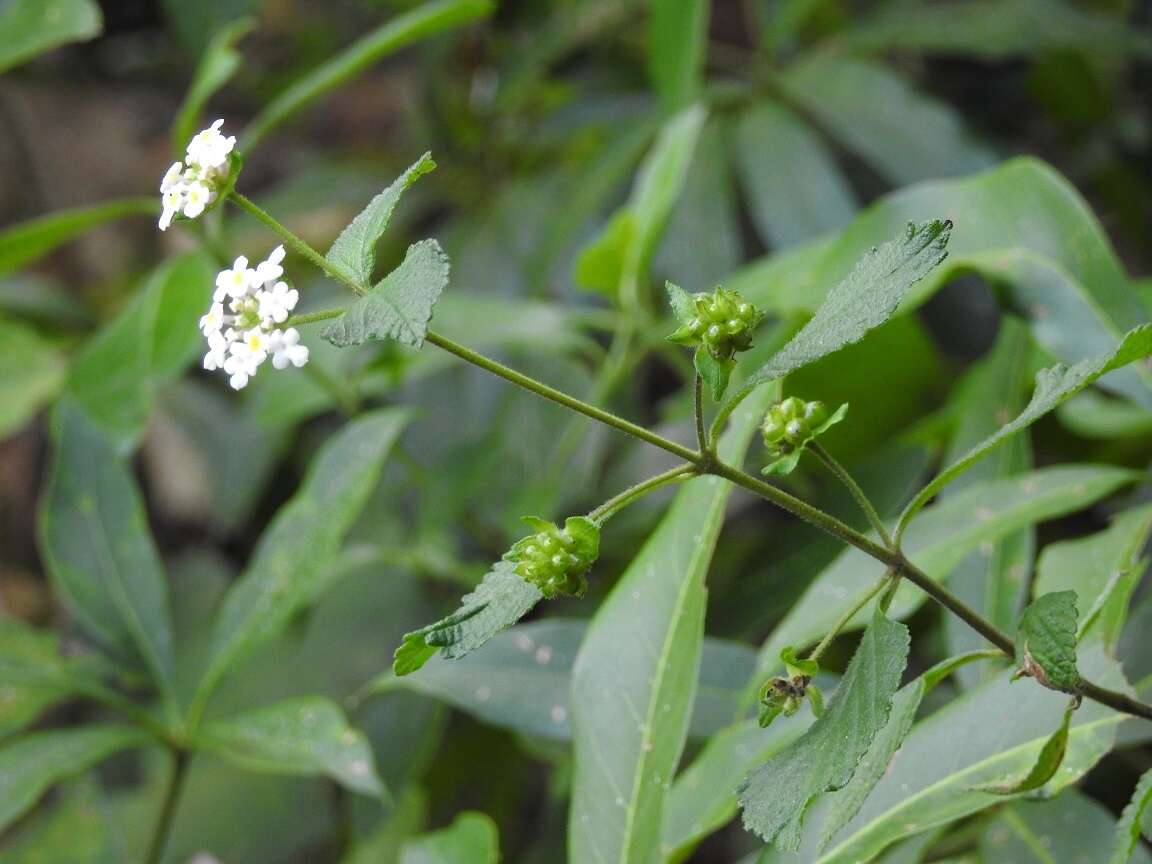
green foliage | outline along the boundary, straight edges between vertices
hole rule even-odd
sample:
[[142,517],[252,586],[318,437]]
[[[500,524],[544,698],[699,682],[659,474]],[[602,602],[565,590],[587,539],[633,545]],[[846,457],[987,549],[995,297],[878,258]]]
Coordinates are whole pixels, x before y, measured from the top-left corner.
[[[979,843],[979,852],[986,860],[1019,862],[1023,864],[1048,864],[1056,853],[1069,861],[1101,861],[1117,829],[1116,819],[1111,810],[1088,796],[1075,790],[1068,790],[1058,797],[1048,800],[1021,799],[1005,806],[984,831]],[[1144,847],[1136,847],[1130,856],[1122,858],[1125,864],[1149,864],[1152,857]]]
[[497,828],[492,819],[482,813],[467,811],[457,815],[452,824],[446,828],[416,837],[405,844],[400,859],[400,864],[496,864],[500,861],[499,838]]
[[648,27],[648,70],[655,89],[665,107],[670,110],[679,110],[694,101],[700,88],[701,71],[706,53],[710,6],[709,0],[651,0]]
[[1059,727],[1045,742],[1034,765],[1026,772],[1020,775],[981,785],[979,790],[998,795],[1015,795],[1040,789],[1054,777],[1065,756],[1068,746],[1071,719],[1079,704],[1078,699],[1073,699],[1065,710]]
[[88,40],[100,34],[103,24],[100,8],[93,0],[12,0],[0,8],[0,73],[56,47],[70,42]]
[[1129,802],[1125,807],[1116,825],[1112,856],[1109,860],[1109,864],[1129,864],[1138,848],[1141,835],[1152,841],[1152,820],[1149,816],[1148,806],[1152,799],[1152,770],[1142,775]]
[[715,402],[721,400],[735,365],[735,354],[751,349],[753,335],[764,316],[735,292],[718,287],[712,292],[689,295],[678,286],[668,281],[666,288],[673,311],[681,326],[666,338],[673,343],[696,348],[694,365]]
[[1076,662],[1077,624],[1078,616],[1075,591],[1062,591],[1041,595],[1026,609],[1020,621],[1016,638],[1017,659],[1021,664],[1019,674],[1035,678],[1044,687],[1076,694],[1080,680]]
[[58,393],[63,384],[66,369],[64,357],[58,347],[29,327],[0,317],[0,340],[6,349],[0,356],[0,439],[20,429],[32,416]]
[[172,151],[177,157],[184,153],[188,143],[201,124],[205,107],[215,93],[224,87],[235,76],[241,65],[243,58],[235,46],[257,26],[253,18],[242,18],[217,31],[206,46],[198,64],[194,77],[172,126],[171,137]]
[[567,517],[563,530],[551,522],[535,517],[525,517],[524,521],[534,529],[534,533],[517,541],[505,555],[505,560],[514,562],[517,574],[540,590],[544,598],[550,599],[560,595],[582,597],[588,588],[586,573],[599,555],[600,526],[588,517]]

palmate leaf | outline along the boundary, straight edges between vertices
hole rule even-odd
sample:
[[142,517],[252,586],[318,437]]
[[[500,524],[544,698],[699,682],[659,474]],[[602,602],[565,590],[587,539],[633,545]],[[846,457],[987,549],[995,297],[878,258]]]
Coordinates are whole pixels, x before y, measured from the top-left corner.
[[825,714],[794,744],[751,772],[739,791],[745,828],[785,850],[798,850],[802,837],[804,815],[810,804],[820,795],[846,787],[860,762],[888,720],[894,696],[907,661],[910,636],[907,627],[877,610]]
[[404,344],[419,348],[423,343],[433,308],[449,279],[449,260],[436,240],[430,239],[410,245],[403,262],[375,286],[372,291],[352,304],[343,315],[332,322],[322,332],[322,337],[340,348],[359,345],[369,340],[391,338]]
[[1076,592],[1062,591],[1041,595],[1025,611],[1020,622],[1016,639],[1017,660],[1022,664],[1020,674],[1031,676],[1044,686],[1062,692],[1075,693],[1080,681],[1077,665],[1077,621]]
[[894,313],[912,286],[926,275],[944,259],[952,226],[950,222],[936,220],[918,225],[910,223],[901,236],[871,251],[860,260],[846,278],[832,289],[814,316],[767,364],[751,375],[729,400],[729,404],[739,400],[754,388],[766,382],[775,380],[861,339],[871,330],[888,320]]
[[1141,776],[1129,802],[1125,807],[1117,824],[1112,854],[1108,864],[1129,864],[1142,835],[1152,842],[1152,820],[1148,806],[1152,803],[1152,769]]

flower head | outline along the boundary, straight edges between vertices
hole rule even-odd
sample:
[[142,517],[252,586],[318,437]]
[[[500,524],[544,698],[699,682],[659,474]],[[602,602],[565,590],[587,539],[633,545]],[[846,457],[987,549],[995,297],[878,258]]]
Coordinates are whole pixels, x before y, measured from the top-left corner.
[[596,523],[586,517],[568,517],[563,529],[551,522],[535,517],[525,517],[524,521],[536,532],[521,539],[504,555],[504,559],[515,563],[515,571],[520,577],[534,585],[548,598],[561,594],[572,596],[583,596],[587,588],[587,572],[598,556],[600,532]]
[[173,163],[161,180],[162,210],[158,225],[165,231],[178,214],[190,219],[196,218],[215,202],[231,170],[231,156],[236,142],[234,136],[224,136],[220,131],[223,121],[218,119],[208,128],[196,134],[189,143],[183,161]]

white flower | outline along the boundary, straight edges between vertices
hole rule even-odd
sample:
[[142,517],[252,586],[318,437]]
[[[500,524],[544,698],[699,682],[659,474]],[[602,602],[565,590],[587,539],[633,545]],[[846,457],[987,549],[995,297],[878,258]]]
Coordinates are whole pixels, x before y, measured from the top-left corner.
[[200,318],[199,323],[199,327],[202,333],[207,337],[213,332],[219,333],[223,328],[227,320],[225,315],[223,306],[221,302],[214,302],[207,313]]
[[217,275],[215,283],[216,289],[213,297],[214,303],[222,303],[225,298],[239,299],[247,295],[253,283],[254,271],[248,268],[248,259],[242,255],[235,259],[232,268],[222,271]]
[[256,296],[258,304],[258,313],[261,319],[275,323],[284,323],[298,302],[298,291],[291,289],[285,282],[279,281],[271,288],[259,292]]
[[189,143],[184,160],[171,165],[162,179],[160,189],[162,196],[162,212],[159,222],[160,230],[166,230],[178,213],[189,219],[197,218],[215,201],[230,169],[229,159],[235,144],[235,136],[224,137],[220,131],[223,120],[217,120],[209,128],[197,133]]
[[221,367],[226,363],[229,344],[228,340],[218,331],[206,333],[208,339],[209,349],[202,361],[203,368],[209,371],[213,371]]
[[174,217],[184,206],[184,194],[180,187],[175,187],[163,193],[162,198],[162,213],[158,223],[160,230],[165,231],[169,226]]
[[201,182],[191,182],[185,187],[183,193],[184,202],[183,207],[183,214],[188,218],[193,219],[199,216],[211,202],[214,196],[213,189]]
[[210,170],[219,170],[225,166],[237,140],[233,136],[225,137],[219,131],[224,121],[219,118],[208,128],[196,134],[189,143],[185,159],[191,165]]
[[266,285],[279,279],[283,275],[284,269],[280,266],[285,256],[284,246],[280,245],[273,250],[264,261],[260,262],[256,268],[257,284]]
[[168,192],[178,187],[183,181],[183,172],[184,166],[182,162],[174,162],[162,179],[160,189],[162,193]]
[[284,331],[276,330],[272,332],[269,342],[269,349],[272,353],[272,362],[275,369],[282,370],[292,365],[298,368],[306,364],[309,358],[309,349],[305,346],[299,344],[299,332],[294,328],[289,328]]

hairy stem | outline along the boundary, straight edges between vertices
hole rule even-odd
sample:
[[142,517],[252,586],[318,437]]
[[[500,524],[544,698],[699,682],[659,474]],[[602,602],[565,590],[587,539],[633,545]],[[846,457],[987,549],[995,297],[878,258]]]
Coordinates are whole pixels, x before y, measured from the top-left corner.
[[709,441],[705,429],[703,402],[703,381],[698,371],[694,376],[694,398],[694,415],[698,447],[701,454],[709,454],[714,450],[713,446]]
[[818,442],[814,440],[808,443],[808,448],[847,489],[863,512],[875,532],[889,549],[895,549],[893,541],[877,511],[867,496],[845,468]]
[[848,625],[857,614],[894,579],[890,569],[875,583],[863,592],[842,615],[820,642],[808,655],[808,659],[818,661],[824,652],[841,630]]
[[653,476],[626,489],[603,503],[588,513],[588,518],[601,524],[625,507],[649,493],[665,485],[688,477],[698,473],[696,466],[690,463],[683,463],[669,470]]
[[182,749],[175,749],[173,753],[173,768],[170,774],[159,814],[145,860],[146,864],[160,864],[167,845],[179,799],[186,777],[190,754]]

